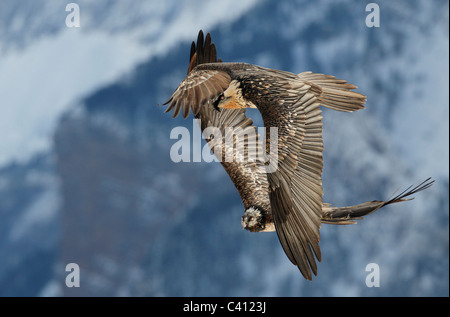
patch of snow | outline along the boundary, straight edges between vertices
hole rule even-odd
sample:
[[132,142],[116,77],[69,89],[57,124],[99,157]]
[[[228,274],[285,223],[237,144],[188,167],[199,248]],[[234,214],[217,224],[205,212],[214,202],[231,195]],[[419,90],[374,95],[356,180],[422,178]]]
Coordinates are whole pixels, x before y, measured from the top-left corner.
[[42,223],[45,223],[54,219],[59,209],[60,201],[59,193],[52,187],[50,187],[40,195],[38,197],[22,214],[11,229],[9,235],[9,239],[13,242],[17,241],[26,236],[31,228]]
[[[12,161],[25,162],[36,153],[48,151],[52,146],[51,136],[61,114],[78,100],[99,88],[115,81],[121,76],[130,71],[140,62],[169,51],[181,41],[191,40],[200,28],[206,30],[219,23],[230,22],[239,17],[247,10],[255,4],[256,0],[238,0],[215,3],[203,0],[159,4],[151,3],[137,7],[129,1],[128,7],[115,11],[117,16],[99,15],[99,8],[82,2],[80,8],[81,28],[69,28],[63,27],[55,34],[50,33],[28,42],[24,49],[17,48],[6,51],[0,60],[0,144],[0,167]],[[137,15],[144,21],[133,27],[128,25],[122,30],[116,26],[122,20],[133,21],[133,14]],[[177,10],[168,23],[164,12],[175,6]],[[13,29],[17,29],[21,18],[15,16]],[[129,8],[130,16],[123,18],[122,13]],[[145,12],[150,16],[140,16]]]

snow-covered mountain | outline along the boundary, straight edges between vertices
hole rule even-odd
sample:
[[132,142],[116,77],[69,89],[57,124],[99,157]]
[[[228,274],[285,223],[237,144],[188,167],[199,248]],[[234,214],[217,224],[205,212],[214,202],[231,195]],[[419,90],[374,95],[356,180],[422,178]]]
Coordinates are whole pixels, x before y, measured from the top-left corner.
[[[80,28],[66,27],[66,3],[47,1],[1,1],[0,5],[0,226],[0,296],[424,296],[448,296],[449,152],[449,36],[448,1],[377,1],[380,11],[380,27],[366,27],[366,1],[229,1],[218,3],[207,1],[79,1]],[[274,233],[249,233],[239,227],[243,206],[231,182],[219,163],[173,163],[170,159],[170,130],[177,126],[193,127],[192,117],[174,119],[156,104],[164,102],[186,74],[190,43],[201,29],[211,34],[223,61],[242,61],[298,73],[307,70],[335,75],[356,85],[368,98],[365,110],[349,114],[324,110],[324,200],[337,205],[349,205],[375,199],[387,199],[392,193],[431,176],[437,181],[428,191],[417,194],[414,201],[386,207],[353,226],[321,226],[322,262],[314,282],[306,282],[285,256]],[[65,284],[67,262],[80,264],[80,288],[68,288]],[[380,268],[380,287],[366,287],[366,264],[377,263]],[[258,113],[248,111],[259,122]]]

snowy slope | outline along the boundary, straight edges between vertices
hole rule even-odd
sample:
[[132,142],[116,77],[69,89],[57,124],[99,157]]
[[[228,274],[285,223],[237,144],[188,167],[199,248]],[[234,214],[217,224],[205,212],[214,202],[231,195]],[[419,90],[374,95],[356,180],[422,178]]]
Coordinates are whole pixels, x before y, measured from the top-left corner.
[[[152,1],[143,2],[123,1],[112,3],[108,1],[78,1],[80,12],[80,28],[68,28],[64,22],[69,12],[65,11],[65,2],[41,1],[25,1],[18,4],[14,1],[3,1],[0,5],[0,14],[4,16],[2,31],[0,35],[0,50],[3,54],[0,63],[0,132],[3,136],[0,141],[0,166],[15,161],[26,161],[37,153],[50,150],[51,137],[60,114],[79,98],[117,79],[145,59],[164,54],[180,41],[189,39],[202,27],[209,27],[225,21],[232,21],[254,4],[255,0],[237,1],[230,1],[214,4],[208,1],[166,1],[162,2]],[[231,12],[225,16],[220,12]]]

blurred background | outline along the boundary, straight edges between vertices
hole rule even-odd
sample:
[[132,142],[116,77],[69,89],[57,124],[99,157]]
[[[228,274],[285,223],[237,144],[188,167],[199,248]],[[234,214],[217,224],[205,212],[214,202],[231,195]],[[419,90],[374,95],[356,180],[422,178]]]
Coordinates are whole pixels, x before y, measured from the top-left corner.
[[[0,296],[449,296],[449,1],[376,1],[380,10],[380,27],[366,27],[366,5],[371,1],[258,1],[254,0],[206,1],[77,1],[80,11],[80,28],[66,26],[66,2],[50,0],[0,1]],[[324,110],[324,201],[340,206],[390,198],[393,193],[433,176],[437,183],[411,201],[386,207],[352,226],[322,225],[321,235],[322,262],[318,265],[319,275],[308,283],[284,254],[275,233],[251,233],[241,229],[240,218],[244,210],[239,195],[219,163],[172,163],[169,149],[176,141],[169,138],[172,127],[185,126],[192,132],[192,117],[174,119],[156,104],[165,102],[187,72],[190,45],[200,29],[210,32],[223,61],[241,61],[298,73],[308,70],[346,79],[368,97],[365,110],[350,114]],[[67,263],[77,263],[80,268],[80,287],[68,288],[65,283]],[[366,287],[366,267],[369,263],[380,265],[380,287]]]

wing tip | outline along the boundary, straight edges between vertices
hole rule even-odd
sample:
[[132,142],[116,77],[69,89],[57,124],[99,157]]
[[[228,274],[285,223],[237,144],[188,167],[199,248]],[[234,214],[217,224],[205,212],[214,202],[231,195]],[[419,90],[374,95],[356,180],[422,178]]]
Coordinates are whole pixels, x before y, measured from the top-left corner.
[[[221,62],[221,59],[217,60],[217,51],[215,45],[212,41],[210,32],[205,35],[202,29],[200,29],[197,38],[197,42],[194,41],[191,43],[189,59],[189,64],[187,72],[188,75],[197,65],[208,63]],[[200,107],[192,104],[192,100],[188,105],[180,104],[179,97],[179,92],[175,91],[169,99],[161,105],[165,105],[169,104],[165,112],[169,112],[173,109],[174,111],[173,118],[177,117],[182,111],[183,117],[186,118],[188,117],[191,111],[196,117],[198,115]]]

